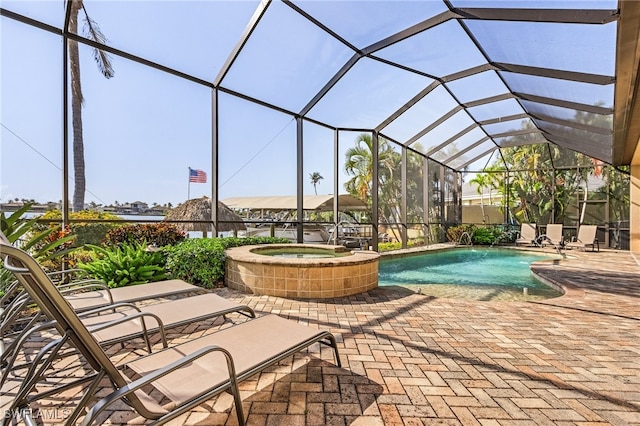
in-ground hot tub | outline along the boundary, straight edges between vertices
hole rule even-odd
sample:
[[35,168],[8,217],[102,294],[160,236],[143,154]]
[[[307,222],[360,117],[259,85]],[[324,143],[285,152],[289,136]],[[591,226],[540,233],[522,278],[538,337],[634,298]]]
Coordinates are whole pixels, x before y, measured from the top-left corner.
[[378,268],[379,254],[373,251],[350,251],[343,246],[300,244],[268,244],[236,247],[226,250],[226,285],[231,288],[260,295],[297,298],[329,298],[347,296],[368,291],[378,286]]

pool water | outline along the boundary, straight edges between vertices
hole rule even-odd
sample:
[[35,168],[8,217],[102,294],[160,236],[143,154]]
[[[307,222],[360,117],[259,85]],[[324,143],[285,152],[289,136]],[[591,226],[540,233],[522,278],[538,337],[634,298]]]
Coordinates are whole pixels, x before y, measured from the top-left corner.
[[[267,255],[275,257],[290,258],[303,258],[307,259],[320,258],[332,258],[336,256],[329,254],[321,254],[299,253],[277,253],[275,254],[267,254]],[[263,254],[265,253],[261,253],[259,254]]]
[[534,300],[561,296],[562,292],[550,287],[533,277],[529,267],[531,263],[535,261],[554,258],[554,256],[505,249],[485,248],[463,248],[381,260],[379,264],[379,286],[395,285],[406,286],[424,294],[442,297],[452,297],[479,300]]
[[261,248],[255,251],[257,254],[285,258],[302,258],[306,259],[323,258],[331,258],[347,256],[351,252],[337,252],[333,250],[326,249],[306,248],[276,248],[272,249],[266,248]]

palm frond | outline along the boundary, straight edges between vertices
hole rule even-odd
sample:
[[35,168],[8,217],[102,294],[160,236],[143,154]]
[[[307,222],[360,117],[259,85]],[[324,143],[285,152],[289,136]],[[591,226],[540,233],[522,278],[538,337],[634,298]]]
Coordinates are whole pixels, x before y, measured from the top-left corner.
[[[83,33],[89,39],[101,44],[106,44],[107,39],[99,28],[98,24],[89,17],[83,3],[82,7],[85,15],[85,21],[83,27]],[[110,57],[108,53],[101,49],[93,48],[93,55],[100,71],[106,78],[110,78],[114,76],[115,72],[112,66]]]

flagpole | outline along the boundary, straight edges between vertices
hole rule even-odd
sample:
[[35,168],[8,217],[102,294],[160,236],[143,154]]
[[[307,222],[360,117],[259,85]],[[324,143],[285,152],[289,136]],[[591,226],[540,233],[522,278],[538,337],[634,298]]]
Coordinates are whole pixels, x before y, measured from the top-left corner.
[[190,198],[190,179],[191,181],[190,176],[191,169],[189,166],[188,168],[188,193],[187,200],[191,199]]

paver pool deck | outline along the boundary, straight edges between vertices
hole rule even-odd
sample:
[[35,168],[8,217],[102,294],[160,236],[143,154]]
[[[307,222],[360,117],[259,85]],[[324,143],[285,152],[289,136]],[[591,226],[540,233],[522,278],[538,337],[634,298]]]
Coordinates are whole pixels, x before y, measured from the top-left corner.
[[[428,297],[401,287],[384,287],[350,297],[319,300],[300,300],[244,294],[227,289],[216,290],[219,294],[254,308],[258,315],[272,313],[334,333],[338,341],[343,368],[333,365],[331,348],[311,347],[240,384],[247,425],[614,425],[640,425],[640,254],[606,249],[596,253],[569,251],[570,258],[535,264],[531,269],[542,277],[566,288],[566,294],[558,298],[532,302],[475,301]],[[169,423],[175,425],[237,425],[231,396],[224,394],[207,402]],[[74,388],[32,406],[42,424],[61,423],[81,394]],[[202,322],[171,331],[168,336],[173,345],[245,320],[230,316],[226,322]],[[142,424],[146,421],[120,402],[101,419],[105,425]],[[118,346],[109,350],[119,363],[144,353],[142,342],[129,342],[124,349]],[[80,360],[65,358],[63,378],[83,373]],[[8,402],[17,383],[9,381],[2,390],[0,408]],[[107,387],[97,392],[97,398],[108,394]]]

